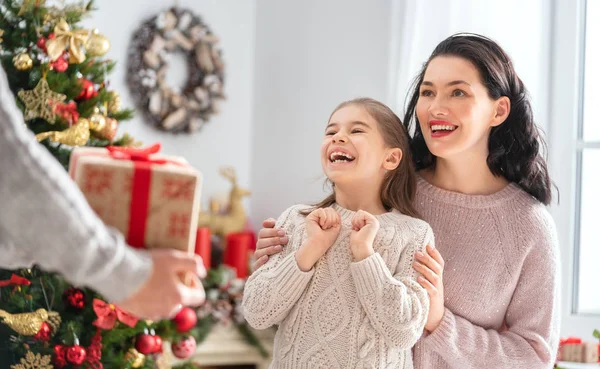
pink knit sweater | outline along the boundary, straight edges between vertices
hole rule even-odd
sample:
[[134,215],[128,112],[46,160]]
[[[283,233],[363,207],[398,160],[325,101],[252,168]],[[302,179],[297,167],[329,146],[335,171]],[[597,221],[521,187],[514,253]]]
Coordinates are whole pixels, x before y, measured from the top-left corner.
[[437,247],[445,260],[444,282],[445,314],[439,327],[430,334],[424,334],[413,350],[415,369],[475,368],[480,369],[531,369],[552,368],[558,346],[560,314],[558,301],[560,282],[558,244],[553,221],[544,206],[513,183],[499,192],[488,196],[466,195],[439,189],[418,176],[416,208],[433,229]]

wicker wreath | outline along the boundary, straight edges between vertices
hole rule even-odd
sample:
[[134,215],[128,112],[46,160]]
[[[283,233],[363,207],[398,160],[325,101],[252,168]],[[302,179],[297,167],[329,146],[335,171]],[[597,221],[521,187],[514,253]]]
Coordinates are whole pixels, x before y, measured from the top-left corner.
[[[173,8],[145,21],[134,33],[129,50],[127,82],[136,105],[142,112],[147,121],[161,130],[178,133],[183,132],[191,133],[200,129],[215,114],[219,112],[218,103],[225,98],[223,90],[224,76],[224,64],[221,50],[217,47],[218,39],[200,18],[187,9]],[[173,52],[182,52],[186,54],[189,76],[182,90],[167,85],[165,77],[169,64],[169,59]]]

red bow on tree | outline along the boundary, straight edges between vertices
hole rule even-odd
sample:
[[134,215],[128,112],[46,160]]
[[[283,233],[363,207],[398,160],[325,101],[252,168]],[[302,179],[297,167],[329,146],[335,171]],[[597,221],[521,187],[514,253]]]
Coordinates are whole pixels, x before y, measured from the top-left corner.
[[0,287],[13,286],[27,286],[31,284],[31,282],[27,279],[23,277],[21,277],[15,274],[12,274],[11,278],[8,280],[1,280],[0,283]]
[[138,318],[129,313],[126,312],[113,304],[109,304],[99,299],[94,299],[93,304],[93,308],[98,318],[98,319],[92,323],[97,327],[108,330],[113,328],[117,320],[130,327],[134,327],[138,320]]

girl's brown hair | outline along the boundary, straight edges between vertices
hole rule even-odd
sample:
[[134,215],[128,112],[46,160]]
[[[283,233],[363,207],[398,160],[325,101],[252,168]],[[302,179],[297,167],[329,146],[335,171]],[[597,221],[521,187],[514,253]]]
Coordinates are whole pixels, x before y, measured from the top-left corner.
[[[381,187],[381,193],[380,197],[383,205],[388,211],[395,209],[406,215],[414,217],[420,217],[413,206],[416,190],[416,176],[413,165],[413,161],[411,157],[408,134],[400,119],[390,108],[378,101],[370,98],[358,98],[340,103],[331,114],[329,119],[341,108],[352,105],[364,108],[376,121],[385,143],[388,147],[401,149],[403,154],[401,162],[396,169],[387,172]],[[303,213],[307,216],[313,209],[328,207],[335,203],[335,185],[331,183],[333,191],[328,197]]]

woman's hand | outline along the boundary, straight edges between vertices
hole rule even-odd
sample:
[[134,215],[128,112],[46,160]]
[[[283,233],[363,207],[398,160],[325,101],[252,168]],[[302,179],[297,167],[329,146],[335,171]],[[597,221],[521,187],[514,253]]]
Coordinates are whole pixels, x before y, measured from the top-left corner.
[[288,238],[283,230],[275,229],[276,219],[270,218],[263,221],[262,226],[263,226],[258,235],[259,238],[257,242],[256,249],[254,254],[255,262],[253,265],[254,270],[258,269],[261,266],[266,263],[270,255],[277,254],[283,250],[283,245],[287,244]]
[[413,265],[414,269],[423,275],[418,277],[418,281],[427,291],[430,298],[430,309],[425,329],[429,332],[434,331],[439,325],[442,320],[445,310],[444,303],[443,280],[443,276],[444,260],[439,252],[436,248],[426,245],[427,255],[420,252],[416,252],[416,259]]

